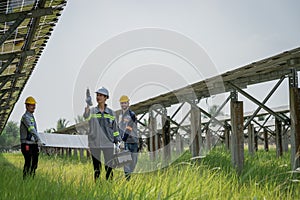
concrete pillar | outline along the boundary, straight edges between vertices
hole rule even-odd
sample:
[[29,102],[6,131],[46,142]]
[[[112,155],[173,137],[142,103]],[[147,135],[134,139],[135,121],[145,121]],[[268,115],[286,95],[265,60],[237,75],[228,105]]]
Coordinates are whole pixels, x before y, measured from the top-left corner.
[[244,140],[243,125],[244,121],[243,116],[243,102],[239,101],[231,101],[231,124],[232,128],[231,141],[231,149],[232,161],[233,165],[237,168],[238,173],[241,173],[244,163]]
[[275,137],[276,141],[276,153],[277,157],[279,157],[283,155],[282,146],[282,122],[276,118],[275,119],[275,127],[276,139]]
[[248,150],[250,155],[253,156],[255,153],[254,141],[255,139],[254,126],[253,124],[249,124],[248,127]]

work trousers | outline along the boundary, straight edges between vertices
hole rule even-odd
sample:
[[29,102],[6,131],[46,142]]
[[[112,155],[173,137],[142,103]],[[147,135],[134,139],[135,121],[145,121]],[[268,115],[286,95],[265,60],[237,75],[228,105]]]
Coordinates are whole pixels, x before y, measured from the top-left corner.
[[21,151],[24,157],[25,161],[23,171],[23,179],[25,179],[28,175],[33,177],[35,176],[35,172],[38,166],[39,149],[37,144],[30,144],[22,143],[21,146]]
[[125,143],[125,150],[129,150],[131,152],[132,162],[129,163],[124,166],[124,170],[125,176],[127,180],[130,180],[130,175],[134,170],[136,166],[137,162],[138,154],[138,144],[136,143]]
[[104,156],[104,160],[106,175],[106,180],[107,180],[111,177],[112,179],[113,175],[112,169],[113,161],[113,157],[114,149],[112,148],[90,148],[91,154],[92,154],[92,158],[94,170],[94,176],[95,182],[100,176],[102,164],[101,161],[101,151],[102,151]]

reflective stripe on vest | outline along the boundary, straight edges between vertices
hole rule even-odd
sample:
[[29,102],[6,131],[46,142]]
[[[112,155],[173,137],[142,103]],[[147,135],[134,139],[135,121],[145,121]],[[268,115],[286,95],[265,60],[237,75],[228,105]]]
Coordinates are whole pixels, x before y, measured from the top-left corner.
[[117,131],[113,133],[113,136],[116,136],[114,137],[119,136],[119,132]]
[[36,128],[33,126],[29,126],[28,129],[29,132],[34,129]]
[[[102,118],[102,114],[91,114],[88,118],[87,120],[89,120],[93,118]],[[115,117],[112,115],[108,114],[104,114],[103,118],[106,118],[111,120],[115,120]]]

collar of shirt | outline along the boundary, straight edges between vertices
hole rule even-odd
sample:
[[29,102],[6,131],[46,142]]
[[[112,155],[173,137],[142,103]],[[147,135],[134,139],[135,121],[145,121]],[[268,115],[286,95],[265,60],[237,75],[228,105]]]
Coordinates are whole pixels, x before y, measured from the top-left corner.
[[[107,104],[105,104],[105,106],[104,113],[110,114],[109,113],[109,111],[107,107]],[[97,105],[95,108],[96,109],[96,113],[102,113]]]
[[25,114],[31,116],[29,117],[34,117],[32,112],[31,114],[29,111],[26,111]]

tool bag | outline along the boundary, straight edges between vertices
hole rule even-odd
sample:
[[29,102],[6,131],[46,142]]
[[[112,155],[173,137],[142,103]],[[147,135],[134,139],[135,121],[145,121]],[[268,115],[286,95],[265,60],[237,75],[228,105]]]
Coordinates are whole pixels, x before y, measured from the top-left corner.
[[127,150],[126,150],[119,152],[115,152],[114,155],[113,160],[113,164],[114,168],[117,168],[122,167],[127,164],[129,164],[133,161],[132,160],[131,152]]

